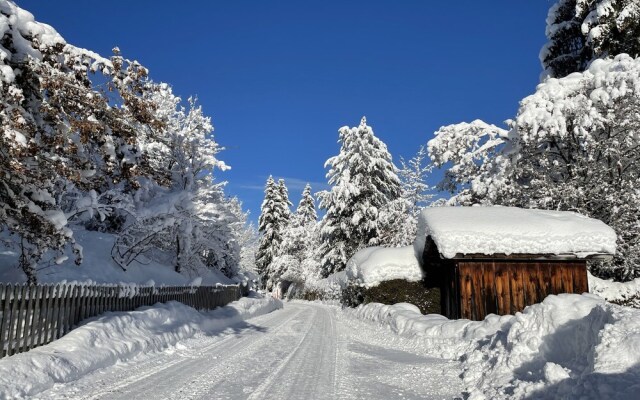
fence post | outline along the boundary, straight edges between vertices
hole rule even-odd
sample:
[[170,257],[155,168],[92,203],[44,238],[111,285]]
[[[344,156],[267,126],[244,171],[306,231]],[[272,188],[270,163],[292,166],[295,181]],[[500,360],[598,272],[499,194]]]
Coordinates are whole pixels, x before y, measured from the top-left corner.
[[7,340],[7,356],[11,356],[13,354],[14,342],[14,337],[16,321],[17,313],[18,311],[19,295],[21,288],[20,284],[13,287],[13,294],[11,310]]
[[21,340],[24,326],[23,326],[26,322],[26,317],[25,313],[26,307],[28,288],[28,284],[23,284],[20,293],[20,303],[15,331],[15,348],[14,346],[15,353],[19,353],[22,346]]
[[29,348],[29,342],[31,337],[30,330],[32,329],[35,316],[33,312],[34,302],[34,296],[37,287],[33,285],[29,285],[27,292],[27,301],[25,310],[25,314],[22,332],[22,337],[23,337],[21,352],[27,351]]
[[2,319],[0,322],[0,358],[4,357],[5,353],[5,348],[7,344],[5,333],[7,329],[7,325],[9,310],[10,297],[11,285],[6,285],[6,287],[3,283],[0,287],[0,298],[2,301]]

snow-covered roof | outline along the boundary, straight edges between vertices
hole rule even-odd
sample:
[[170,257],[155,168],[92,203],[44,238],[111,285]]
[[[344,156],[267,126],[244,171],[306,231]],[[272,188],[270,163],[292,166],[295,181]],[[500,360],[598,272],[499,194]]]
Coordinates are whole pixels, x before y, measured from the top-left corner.
[[492,206],[494,207],[440,207],[424,209],[419,217],[418,232],[414,248],[419,258],[424,248],[426,239],[429,235],[433,239],[441,256],[445,258],[454,258],[461,255],[524,254],[549,255],[571,255],[581,257],[597,254],[615,254],[617,236],[613,229],[600,221],[572,212],[525,209],[510,207]]

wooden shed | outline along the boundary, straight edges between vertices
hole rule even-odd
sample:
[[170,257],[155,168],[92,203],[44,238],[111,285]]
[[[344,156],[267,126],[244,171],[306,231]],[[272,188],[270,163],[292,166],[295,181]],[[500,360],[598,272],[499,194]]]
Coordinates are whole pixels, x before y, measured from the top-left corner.
[[461,318],[481,321],[488,314],[506,315],[521,311],[527,306],[540,302],[550,294],[588,292],[587,269],[587,260],[611,258],[615,251],[616,233],[602,222],[575,213],[538,210],[530,210],[508,207],[443,207],[427,209],[422,212],[419,224],[419,236],[416,245],[418,254],[422,248],[421,262],[430,286],[441,288],[441,313],[450,319]]

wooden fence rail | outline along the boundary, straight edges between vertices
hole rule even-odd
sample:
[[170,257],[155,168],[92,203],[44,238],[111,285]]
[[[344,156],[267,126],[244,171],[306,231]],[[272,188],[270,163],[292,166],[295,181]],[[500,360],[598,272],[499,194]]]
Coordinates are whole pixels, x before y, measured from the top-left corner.
[[210,310],[239,299],[244,293],[238,285],[210,286],[131,287],[127,286],[100,286],[96,285],[82,286],[60,284],[56,285],[22,285],[0,284],[0,358],[32,349],[49,343],[59,338],[67,333],[82,320],[95,316],[107,311],[131,311],[141,306],[149,306],[159,302],[178,301],[199,310]]

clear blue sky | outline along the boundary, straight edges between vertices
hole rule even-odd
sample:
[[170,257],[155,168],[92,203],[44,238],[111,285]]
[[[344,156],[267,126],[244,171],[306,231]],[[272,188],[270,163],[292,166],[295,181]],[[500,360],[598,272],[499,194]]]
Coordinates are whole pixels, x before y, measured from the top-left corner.
[[219,156],[233,168],[217,177],[229,181],[227,193],[239,196],[256,220],[259,213],[263,185],[269,173],[286,179],[294,205],[305,182],[309,180],[317,191],[325,181],[324,161],[338,152],[337,129],[343,125],[357,126],[363,114],[397,161],[401,155],[408,159],[443,125],[479,118],[497,124],[514,115],[520,99],[534,91],[541,69],[537,54],[544,43],[545,16],[553,0],[436,1],[247,1],[243,0],[211,1],[114,0],[104,1],[55,0],[18,0],[17,4],[33,13],[37,20],[53,25],[70,43],[110,56],[112,47],[118,46],[125,57],[137,59],[150,70],[152,79],[170,83],[179,96],[197,95],[206,113],[212,117],[217,141],[227,149]]

